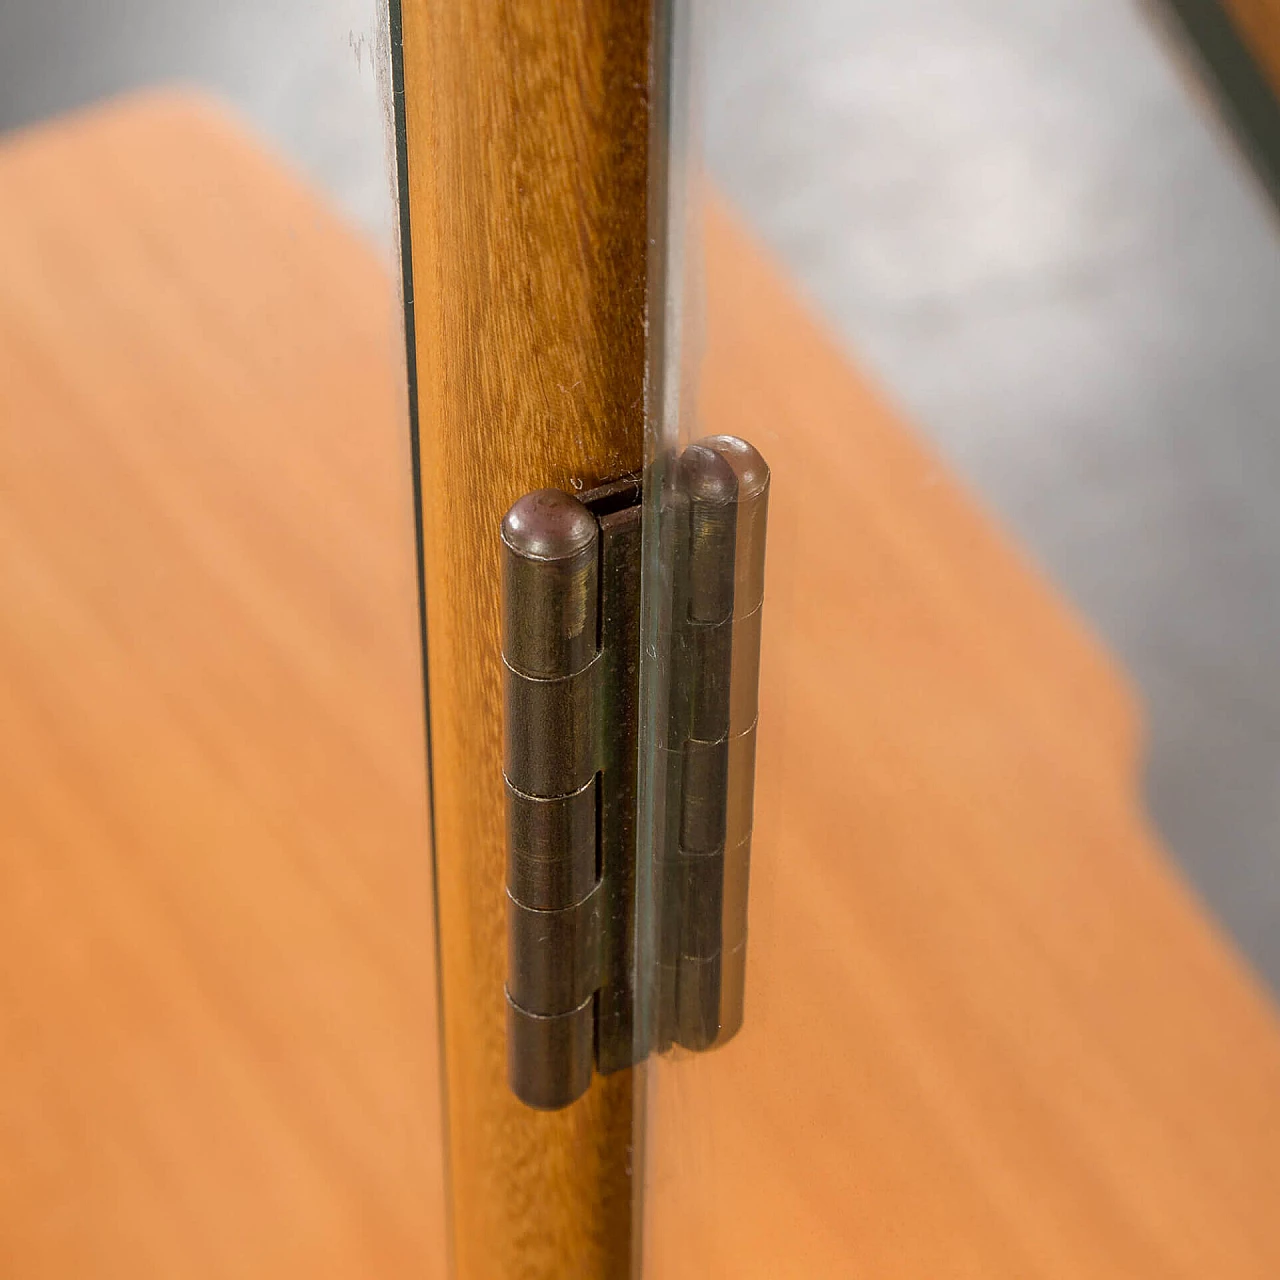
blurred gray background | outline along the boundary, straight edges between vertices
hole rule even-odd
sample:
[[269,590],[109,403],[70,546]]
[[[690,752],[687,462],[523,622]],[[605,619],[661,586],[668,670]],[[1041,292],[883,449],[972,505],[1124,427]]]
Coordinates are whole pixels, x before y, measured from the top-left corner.
[[[1149,806],[1172,851],[1259,969],[1280,988],[1280,502],[1280,230],[1272,213],[1144,13],[1126,0],[724,0],[707,21],[705,138],[708,168],[845,341],[1083,611],[1136,680],[1149,713]],[[0,0],[0,128],[9,129],[141,84],[193,81],[221,95],[390,251],[393,210],[377,72],[386,59],[373,0]]]

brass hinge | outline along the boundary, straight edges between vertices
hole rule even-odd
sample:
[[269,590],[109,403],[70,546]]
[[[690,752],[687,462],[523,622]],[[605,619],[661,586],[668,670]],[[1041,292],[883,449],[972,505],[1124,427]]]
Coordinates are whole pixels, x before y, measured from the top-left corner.
[[587,1091],[593,1067],[606,1074],[675,1043],[699,1051],[726,1041],[742,1024],[768,470],[755,448],[733,437],[717,436],[688,447],[676,462],[665,524],[671,579],[665,650],[668,666],[655,784],[665,793],[651,861],[656,931],[651,1024],[636,1036],[636,905],[641,543],[641,485],[628,478],[575,497],[556,490],[537,490],[513,504],[502,524],[508,947],[507,1013],[509,1081],[528,1106],[563,1108]]

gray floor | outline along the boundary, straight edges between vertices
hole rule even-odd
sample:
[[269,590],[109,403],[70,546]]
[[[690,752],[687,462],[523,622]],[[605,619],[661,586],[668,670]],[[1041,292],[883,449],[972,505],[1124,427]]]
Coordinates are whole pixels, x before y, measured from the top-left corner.
[[[1170,846],[1258,967],[1280,986],[1280,512],[1280,231],[1260,196],[1137,10],[1118,0],[724,0],[707,33],[706,145],[709,168],[858,354],[1092,620],[1138,682],[1150,714],[1149,804]],[[139,84],[178,79],[205,84],[228,99],[386,245],[391,224],[373,0],[116,0],[0,0],[0,129]]]

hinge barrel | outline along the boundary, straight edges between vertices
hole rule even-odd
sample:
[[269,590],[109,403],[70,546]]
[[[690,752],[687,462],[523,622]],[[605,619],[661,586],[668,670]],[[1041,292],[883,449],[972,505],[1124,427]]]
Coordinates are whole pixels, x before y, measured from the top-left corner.
[[507,1001],[509,1077],[515,1093],[535,1108],[559,1108],[575,1100],[590,1084],[594,1038],[594,993],[600,982],[600,934],[597,859],[599,736],[598,725],[598,524],[580,503],[559,491],[543,490],[527,495],[509,511],[502,528],[503,555],[505,722],[504,764],[508,836],[508,972]]
[[671,898],[663,910],[660,946],[664,976],[658,1013],[660,1045],[674,1042],[695,1050],[708,1048],[718,1038],[721,995],[722,917],[730,709],[732,624],[735,577],[737,478],[731,466],[715,451],[697,443],[684,451],[678,463],[674,494],[676,535],[671,643],[672,665],[668,735],[668,837],[658,855],[663,865],[660,881]]
[[702,441],[732,466],[737,480],[737,507],[731,671],[728,773],[722,915],[721,990],[717,1044],[726,1042],[742,1027],[745,999],[749,876],[752,839],[759,680],[770,471],[758,451],[751,444],[733,436],[715,436]]

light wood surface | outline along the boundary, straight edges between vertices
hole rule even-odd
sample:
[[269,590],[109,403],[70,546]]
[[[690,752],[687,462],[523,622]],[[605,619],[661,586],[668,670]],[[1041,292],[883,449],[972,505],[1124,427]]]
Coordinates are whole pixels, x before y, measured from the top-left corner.
[[646,0],[567,5],[554,0],[461,0],[448,4],[403,0],[406,143],[416,336],[436,861],[438,882],[454,1247],[459,1276],[602,1277],[617,1275],[629,1256],[631,1072],[596,1080],[588,1095],[562,1113],[538,1113],[517,1102],[507,1085],[503,986],[506,968],[505,845],[501,759],[498,526],[514,499],[538,487],[583,488],[641,466],[643,434],[648,12]]
[[36,131],[0,146],[0,983],[0,1273],[13,1280],[169,1277],[417,1277],[443,1273],[443,1214],[426,791],[408,434],[399,383],[395,291],[373,253],[240,134],[203,109],[160,98]]
[[[203,109],[157,99],[34,133],[0,148],[0,1193],[0,1272],[26,1280],[161,1277],[419,1277],[443,1274],[443,1221],[410,488],[390,286],[376,259],[287,177]],[[1137,812],[1138,717],[1119,677],[1069,613],[822,335],[745,238],[718,215],[709,238],[705,425],[754,437],[775,469],[747,1025],[733,1045],[655,1071],[645,1245],[653,1277],[1261,1277],[1280,1272],[1280,1037],[1272,1007],[1173,873]]]

